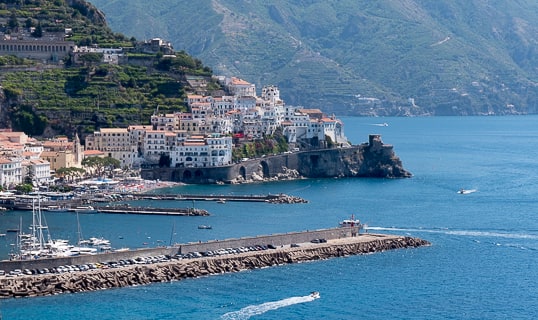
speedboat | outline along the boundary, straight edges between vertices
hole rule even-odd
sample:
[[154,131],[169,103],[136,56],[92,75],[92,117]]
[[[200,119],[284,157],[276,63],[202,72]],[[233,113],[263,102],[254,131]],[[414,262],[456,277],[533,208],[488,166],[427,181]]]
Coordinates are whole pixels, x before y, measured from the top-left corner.
[[198,229],[211,229],[213,228],[209,225],[200,225],[199,224]]
[[321,298],[320,297],[320,293],[318,291],[314,291],[310,293],[310,297],[314,298],[315,299]]
[[459,194],[468,194],[476,192],[476,189],[460,189],[460,190],[456,192]]

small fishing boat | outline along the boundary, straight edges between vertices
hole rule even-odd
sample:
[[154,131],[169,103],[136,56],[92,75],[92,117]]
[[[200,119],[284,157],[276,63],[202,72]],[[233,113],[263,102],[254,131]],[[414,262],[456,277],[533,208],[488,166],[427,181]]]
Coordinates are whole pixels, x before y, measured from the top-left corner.
[[199,224],[198,229],[212,229],[212,226],[208,225],[200,225]]

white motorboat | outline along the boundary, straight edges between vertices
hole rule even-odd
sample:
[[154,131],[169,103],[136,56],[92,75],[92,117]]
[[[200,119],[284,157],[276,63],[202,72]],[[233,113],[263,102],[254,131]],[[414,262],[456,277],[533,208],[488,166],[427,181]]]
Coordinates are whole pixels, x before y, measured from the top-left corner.
[[456,192],[459,194],[468,194],[473,193],[477,191],[476,189],[461,189]]
[[320,293],[318,291],[314,291],[310,293],[310,297],[314,298],[315,299],[321,298],[320,297]]
[[73,211],[77,213],[95,213],[98,211],[92,206],[77,206],[77,207],[69,209],[69,211]]
[[54,205],[51,205],[44,208],[43,209],[47,211],[58,212],[63,212],[69,210],[66,207]]
[[200,225],[199,224],[198,229],[212,229],[212,226],[208,225]]

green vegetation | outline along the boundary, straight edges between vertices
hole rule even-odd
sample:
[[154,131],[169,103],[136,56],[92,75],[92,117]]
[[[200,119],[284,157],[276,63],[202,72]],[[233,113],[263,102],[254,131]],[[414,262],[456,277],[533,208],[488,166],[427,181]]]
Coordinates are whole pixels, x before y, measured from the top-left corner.
[[62,180],[68,182],[73,182],[74,180],[83,178],[85,176],[86,172],[84,169],[75,167],[64,167],[56,170],[55,175]]
[[[257,85],[272,84],[278,85],[287,104],[318,108],[328,113],[359,115],[446,115],[521,114],[538,113],[538,53],[538,2],[527,0],[490,3],[482,0],[394,1],[349,0],[329,1],[295,1],[273,0],[262,1],[202,0],[194,2],[127,0],[92,0],[94,4],[106,13],[114,29],[144,39],[159,33],[180,48],[201,59],[219,74],[238,76]],[[357,97],[380,99],[375,104]]]
[[286,139],[283,135],[281,129],[278,129],[273,135],[269,136],[265,136],[261,139],[257,139],[253,141],[239,143],[239,147],[233,149],[232,154],[232,161],[237,162],[244,158],[254,158],[264,156],[262,155],[279,154],[288,151],[288,144]]
[[48,129],[49,134],[63,134],[72,136],[76,130],[82,137],[102,127],[124,127],[131,124],[148,124],[151,116],[157,109],[161,112],[186,111],[185,97],[192,90],[186,80],[186,76],[207,77],[208,90],[217,90],[221,87],[211,78],[212,70],[183,51],[164,56],[162,52],[151,53],[137,53],[134,47],[138,44],[135,38],[128,38],[121,34],[112,32],[106,25],[103,14],[90,4],[81,0],[68,1],[64,0],[47,1],[41,0],[10,1],[0,0],[0,12],[5,12],[8,33],[18,32],[22,28],[34,27],[33,36],[38,37],[51,32],[62,32],[66,29],[72,30],[68,39],[80,46],[96,45],[106,48],[126,48],[128,64],[115,65],[102,63],[103,53],[91,53],[82,55],[77,65],[72,56],[59,65],[44,65],[40,62],[11,56],[0,56],[0,68],[0,80],[6,101],[4,105],[8,115],[0,115],[0,125],[4,126],[9,121],[13,129],[23,131],[33,136],[42,135]]
[[87,157],[82,161],[82,165],[88,168],[97,176],[104,176],[105,174],[112,175],[113,170],[119,168],[121,164],[119,160],[109,157]]

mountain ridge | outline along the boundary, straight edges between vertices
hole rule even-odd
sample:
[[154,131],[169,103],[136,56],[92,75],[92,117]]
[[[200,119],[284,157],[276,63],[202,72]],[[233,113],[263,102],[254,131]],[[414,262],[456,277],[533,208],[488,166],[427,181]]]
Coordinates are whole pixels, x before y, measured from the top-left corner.
[[144,4],[139,0],[92,0],[104,12],[111,28],[142,39],[161,35],[180,48],[201,59],[217,73],[239,76],[257,85],[274,84],[280,87],[284,100],[289,104],[320,108],[328,112],[353,115],[495,115],[536,113],[538,90],[535,71],[537,64],[538,4],[527,0],[507,3],[499,1],[464,0],[416,1],[411,0],[379,2],[346,0],[338,1],[299,1],[292,3],[280,0],[255,1],[203,0],[188,4],[165,0]]

